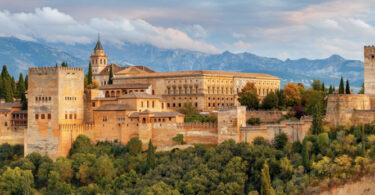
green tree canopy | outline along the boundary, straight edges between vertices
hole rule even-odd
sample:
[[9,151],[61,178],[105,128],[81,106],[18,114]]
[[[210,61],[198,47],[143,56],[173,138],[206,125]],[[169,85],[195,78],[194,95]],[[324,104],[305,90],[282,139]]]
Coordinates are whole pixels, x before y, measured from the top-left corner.
[[246,91],[246,92],[241,93],[240,98],[239,96],[238,100],[242,106],[243,105],[246,106],[248,110],[253,110],[258,109],[259,105],[259,101],[258,96],[254,93],[250,91]]
[[109,77],[108,84],[113,84],[113,71],[112,66],[110,66]]
[[270,93],[263,99],[262,104],[262,108],[267,110],[277,108],[278,106],[278,96],[273,92]]

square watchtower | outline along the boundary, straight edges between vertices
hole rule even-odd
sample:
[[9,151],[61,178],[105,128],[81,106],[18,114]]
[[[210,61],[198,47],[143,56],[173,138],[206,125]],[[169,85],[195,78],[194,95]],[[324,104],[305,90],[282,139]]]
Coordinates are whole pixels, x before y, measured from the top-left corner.
[[365,46],[364,49],[364,84],[365,94],[369,94],[371,95],[375,94],[375,46]]
[[59,129],[59,124],[82,124],[84,116],[84,104],[83,100],[84,92],[84,74],[82,68],[60,67],[47,67],[43,68],[29,68],[28,93],[28,126],[25,138],[25,155],[33,152],[37,152],[48,155],[52,158],[62,155],[65,155],[60,142],[61,139]]

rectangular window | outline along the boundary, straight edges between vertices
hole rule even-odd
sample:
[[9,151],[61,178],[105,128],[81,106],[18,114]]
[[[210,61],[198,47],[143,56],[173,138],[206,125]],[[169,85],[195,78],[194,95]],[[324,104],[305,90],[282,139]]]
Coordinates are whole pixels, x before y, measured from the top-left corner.
[[147,108],[149,108],[149,101],[147,101]]
[[176,95],[176,88],[174,88],[174,95]]
[[77,119],[77,115],[75,113],[74,115],[74,119]]
[[92,105],[92,107],[95,107],[95,102],[93,102]]
[[164,109],[164,103],[162,103],[162,109]]
[[168,88],[168,95],[170,95],[170,88]]
[[65,119],[68,119],[68,115],[66,113],[65,115]]
[[154,101],[152,101],[152,108],[154,108]]
[[219,94],[220,90],[219,86],[218,88],[217,86],[217,92],[215,93]]
[[51,114],[48,114],[48,119],[51,119]]
[[36,121],[37,120],[39,119],[39,115],[37,113],[35,116]]
[[72,114],[69,114],[69,119],[72,119],[73,118]]
[[41,114],[41,119],[45,119],[45,114]]

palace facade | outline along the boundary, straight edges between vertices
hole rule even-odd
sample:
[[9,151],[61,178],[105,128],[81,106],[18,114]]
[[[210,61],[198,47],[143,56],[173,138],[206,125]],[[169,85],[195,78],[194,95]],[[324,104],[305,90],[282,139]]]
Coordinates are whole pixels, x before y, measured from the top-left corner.
[[[93,142],[106,141],[117,141],[124,145],[133,137],[138,137],[146,148],[150,139],[159,150],[169,149],[177,144],[173,139],[177,134],[183,134],[186,144],[218,144],[231,138],[237,142],[244,141],[251,141],[255,136],[262,135],[270,139],[282,131],[286,132],[291,139],[296,140],[303,139],[311,123],[310,118],[299,122],[285,122],[279,125],[264,125],[258,128],[246,127],[246,109],[237,103],[238,93],[247,82],[253,82],[257,88],[258,94],[262,97],[280,88],[280,79],[270,75],[262,74],[210,71],[156,72],[144,66],[135,66],[123,67],[113,64],[107,65],[108,59],[99,39],[90,58],[94,77],[100,84],[99,89],[84,89],[84,72],[83,68],[65,67],[55,67],[29,68],[28,77],[28,89],[27,94],[28,106],[27,110],[21,110],[20,103],[0,103],[0,143],[24,144],[25,155],[36,152],[55,158],[68,155],[72,144],[78,135],[87,135]],[[177,112],[185,102],[191,102],[199,111],[216,111],[210,113],[217,116],[217,123],[185,123],[183,114]],[[108,85],[109,72],[111,66],[114,74],[113,84]]]

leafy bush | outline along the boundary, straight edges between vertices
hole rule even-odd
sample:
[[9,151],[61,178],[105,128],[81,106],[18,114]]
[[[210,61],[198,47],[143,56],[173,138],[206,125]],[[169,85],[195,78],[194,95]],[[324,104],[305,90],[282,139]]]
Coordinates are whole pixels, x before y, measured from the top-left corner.
[[252,118],[254,117],[250,118],[246,121],[248,123],[246,124],[253,125],[259,125],[260,123],[260,119],[258,118]]

